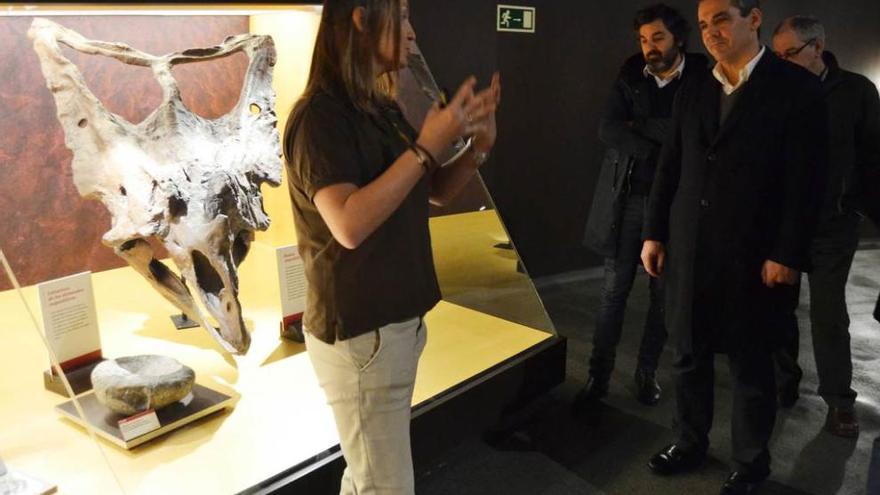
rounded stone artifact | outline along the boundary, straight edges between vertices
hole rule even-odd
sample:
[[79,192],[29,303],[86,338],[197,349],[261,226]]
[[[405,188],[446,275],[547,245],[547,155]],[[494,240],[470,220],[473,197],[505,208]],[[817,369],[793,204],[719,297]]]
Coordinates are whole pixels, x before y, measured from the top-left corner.
[[150,409],[157,410],[181,400],[189,394],[193,386],[195,375],[193,370],[172,358],[158,355],[138,355],[104,361],[94,368],[90,376],[97,400],[114,412],[125,415],[132,415]]

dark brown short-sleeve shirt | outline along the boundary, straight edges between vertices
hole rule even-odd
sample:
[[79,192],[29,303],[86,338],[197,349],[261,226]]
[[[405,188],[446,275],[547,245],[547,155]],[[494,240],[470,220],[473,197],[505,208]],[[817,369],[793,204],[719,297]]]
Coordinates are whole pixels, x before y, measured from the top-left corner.
[[380,176],[408,147],[399,132],[414,140],[416,134],[397,107],[386,108],[377,116],[360,111],[343,99],[326,93],[317,93],[309,98],[298,114],[295,130],[287,146],[291,149],[288,179],[300,251],[309,285],[304,323],[312,335],[327,343],[349,339],[388,324],[423,315],[439,301],[440,294],[433,262],[428,224],[428,178],[422,178],[397,210],[356,249],[350,250],[336,242],[312,201],[319,190],[333,184],[350,183],[363,187]]

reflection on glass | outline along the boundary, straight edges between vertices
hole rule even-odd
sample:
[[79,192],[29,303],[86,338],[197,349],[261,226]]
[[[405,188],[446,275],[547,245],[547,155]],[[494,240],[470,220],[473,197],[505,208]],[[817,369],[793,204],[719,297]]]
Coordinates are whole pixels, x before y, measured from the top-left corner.
[[[478,173],[452,204],[444,208],[432,208],[432,218],[430,224],[436,269],[443,297],[446,301],[546,332],[555,333],[554,327],[516,250],[512,243],[481,177]],[[398,97],[405,114],[415,128],[419,129],[429,108],[440,93],[420,52],[416,46],[410,58],[410,67],[400,73],[398,84]]]

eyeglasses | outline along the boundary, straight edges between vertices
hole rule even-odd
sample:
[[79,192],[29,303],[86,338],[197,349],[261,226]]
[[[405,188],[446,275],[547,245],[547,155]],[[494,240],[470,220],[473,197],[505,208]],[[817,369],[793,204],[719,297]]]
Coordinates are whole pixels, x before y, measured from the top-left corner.
[[808,46],[814,44],[817,40],[817,38],[812,38],[796,49],[790,49],[785,51],[781,53],[777,52],[777,54],[781,59],[789,60],[795,57],[804,49]]

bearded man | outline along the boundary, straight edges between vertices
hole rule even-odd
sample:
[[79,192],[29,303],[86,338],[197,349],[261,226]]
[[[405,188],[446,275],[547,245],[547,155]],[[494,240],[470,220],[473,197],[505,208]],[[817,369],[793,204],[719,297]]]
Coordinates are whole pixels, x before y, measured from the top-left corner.
[[[640,259],[643,220],[646,200],[652,185],[657,158],[671,122],[673,99],[680,85],[686,80],[702,72],[708,73],[706,57],[685,53],[690,29],[687,21],[675,10],[662,3],[639,10],[632,24],[642,50],[625,62],[614,85],[600,124],[599,137],[608,147],[595,191],[584,241],[586,245],[604,257],[604,286],[594,334],[588,382],[575,401],[575,411],[582,410],[607,394],[617,346],[620,340],[627,298],[633,285]],[[661,392],[655,374],[666,339],[661,282],[650,278],[650,303],[634,378],[636,399],[648,406],[659,402]]]

